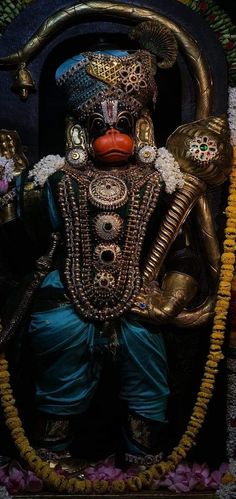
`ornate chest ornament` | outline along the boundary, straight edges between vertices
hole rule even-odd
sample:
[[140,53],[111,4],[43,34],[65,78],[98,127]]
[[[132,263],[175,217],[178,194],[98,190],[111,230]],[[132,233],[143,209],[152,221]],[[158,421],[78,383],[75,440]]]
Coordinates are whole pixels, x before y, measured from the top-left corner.
[[122,229],[123,223],[122,219],[118,214],[110,213],[100,213],[102,214],[98,214],[94,220],[94,229],[97,236],[101,239],[107,241],[116,240],[116,239],[120,234]]
[[89,188],[89,198],[92,204],[97,207],[104,209],[114,209],[120,207],[126,203],[128,196],[128,192],[127,187],[124,181],[112,175],[105,175],[107,176],[98,177],[91,181]]
[[[139,292],[141,285],[139,262],[147,224],[156,205],[160,189],[159,173],[149,168],[131,167],[125,171],[114,171],[109,175],[102,172],[91,170],[85,174],[74,170],[69,167],[63,167],[65,174],[59,184],[59,202],[65,227],[66,243],[66,258],[64,270],[64,275],[68,293],[77,313],[87,319],[101,321],[112,319],[120,316],[132,306]],[[125,219],[118,213],[113,212],[122,208],[125,212]]]
[[95,268],[99,270],[104,269],[108,270],[111,272],[117,271],[117,265],[121,264],[122,257],[122,253],[120,248],[118,245],[114,244],[100,244],[95,247],[93,260],[94,266]]

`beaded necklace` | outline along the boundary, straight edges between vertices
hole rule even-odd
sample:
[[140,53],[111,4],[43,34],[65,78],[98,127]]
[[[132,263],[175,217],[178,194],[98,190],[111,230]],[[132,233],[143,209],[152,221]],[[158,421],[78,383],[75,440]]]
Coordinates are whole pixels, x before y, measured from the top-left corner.
[[[143,240],[145,236],[147,224],[153,211],[156,206],[160,190],[159,174],[148,169],[145,173],[140,168],[132,167],[123,171],[113,170],[106,174],[97,170],[90,170],[89,174],[83,175],[70,168],[64,168],[65,175],[61,180],[58,187],[59,204],[64,224],[66,247],[66,255],[64,271],[64,275],[68,293],[76,311],[86,319],[102,321],[119,317],[132,306],[140,290],[141,282],[139,263]],[[119,218],[124,228],[120,236],[115,232],[109,243],[105,240],[106,236],[101,230],[96,236],[96,244],[93,243],[93,226],[90,222],[91,218],[91,205],[103,210],[96,212],[96,220],[109,214],[111,223],[118,214],[113,212],[123,205],[126,213],[126,219]]]

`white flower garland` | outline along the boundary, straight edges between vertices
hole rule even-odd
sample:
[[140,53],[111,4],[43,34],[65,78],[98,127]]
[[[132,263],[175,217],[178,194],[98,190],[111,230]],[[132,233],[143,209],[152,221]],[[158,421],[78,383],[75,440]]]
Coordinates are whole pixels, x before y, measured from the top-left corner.
[[236,495],[236,486],[235,482],[230,482],[232,483],[225,484],[221,484],[217,492],[216,493],[216,497],[220,499],[235,499]]
[[8,492],[5,486],[1,486],[0,484],[0,499],[12,499],[12,497]]
[[37,186],[43,187],[49,176],[50,176],[58,170],[62,168],[63,167],[65,162],[64,158],[59,155],[49,155],[45,157],[44,157],[38,162],[35,164],[33,168],[29,174],[29,178],[32,178],[33,180],[34,185]]
[[231,134],[231,143],[233,146],[236,145],[236,87],[229,87],[229,98],[228,117]]
[[184,178],[179,166],[178,162],[176,161],[174,157],[165,147],[158,148],[158,154],[157,158],[155,162],[155,167],[159,172],[163,181],[165,184],[165,189],[167,193],[171,194],[178,188],[182,188],[184,184]]
[[2,171],[0,175],[0,178],[5,181],[10,182],[14,177],[14,162],[12,159],[8,159],[4,156],[0,156],[0,168]]

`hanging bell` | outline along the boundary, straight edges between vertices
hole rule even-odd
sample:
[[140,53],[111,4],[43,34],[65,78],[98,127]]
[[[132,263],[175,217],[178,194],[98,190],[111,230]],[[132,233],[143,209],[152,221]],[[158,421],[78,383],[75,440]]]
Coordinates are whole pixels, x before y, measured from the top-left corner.
[[29,93],[33,93],[36,89],[35,84],[32,78],[31,74],[27,68],[25,63],[21,63],[16,72],[14,76],[14,81],[11,90],[18,94],[22,100],[27,100]]

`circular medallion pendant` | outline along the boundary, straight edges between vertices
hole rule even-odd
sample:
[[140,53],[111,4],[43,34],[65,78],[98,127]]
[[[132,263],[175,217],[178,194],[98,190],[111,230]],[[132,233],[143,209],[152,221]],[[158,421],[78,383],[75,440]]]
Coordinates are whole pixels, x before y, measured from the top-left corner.
[[111,241],[115,239],[120,235],[123,223],[122,218],[117,214],[103,213],[97,215],[94,221],[94,226],[96,234],[99,238],[104,240],[107,241]]
[[94,265],[96,269],[100,270],[104,269],[109,269],[110,271],[115,270],[116,270],[117,264],[121,262],[122,257],[122,253],[120,248],[118,245],[114,244],[100,244],[95,248],[94,255]]
[[114,292],[115,284],[115,280],[113,276],[109,272],[103,271],[97,273],[94,278],[94,283],[95,291],[102,295],[107,293],[110,294],[113,290]]
[[108,175],[93,179],[89,185],[89,196],[91,203],[97,207],[105,209],[114,209],[119,207],[123,205],[127,200],[128,196],[128,192],[127,187],[124,181],[118,178],[111,175]]

